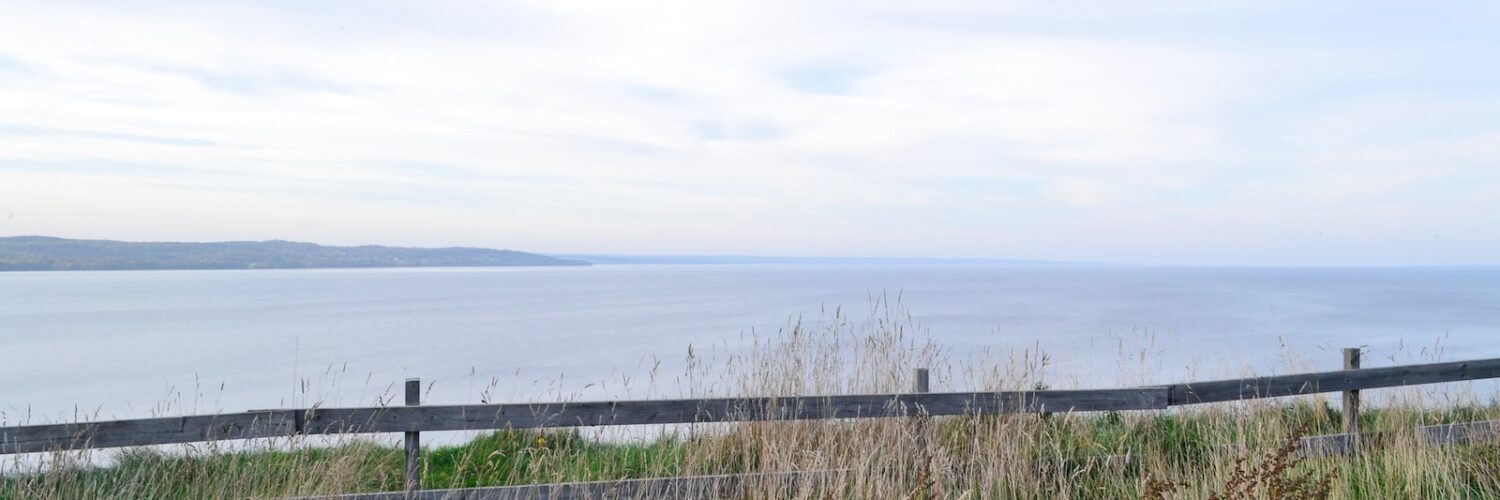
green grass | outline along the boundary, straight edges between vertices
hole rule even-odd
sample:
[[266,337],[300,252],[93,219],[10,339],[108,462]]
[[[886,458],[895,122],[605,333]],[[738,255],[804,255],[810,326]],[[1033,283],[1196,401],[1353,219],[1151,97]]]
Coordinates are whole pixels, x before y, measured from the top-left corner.
[[611,444],[584,439],[574,432],[541,432],[508,430],[480,436],[460,446],[436,448],[424,455],[424,487],[451,488],[480,486],[669,476],[682,474],[686,460],[684,444],[676,440],[664,439],[644,444]]
[[[1021,498],[1042,493],[1076,497],[1138,497],[1149,479],[1181,484],[1168,498],[1207,498],[1226,482],[1226,473],[1238,458],[1252,462],[1300,429],[1313,434],[1337,432],[1341,415],[1325,405],[1304,403],[1225,410],[938,418],[918,428],[915,419],[878,419],[857,421],[756,423],[726,426],[709,432],[667,435],[647,442],[609,443],[588,439],[573,431],[502,431],[480,435],[460,445],[424,449],[424,488],[450,488],[767,471],[851,468],[868,477],[820,489],[842,497],[865,498],[919,490],[938,496]],[[396,447],[360,440],[336,446],[228,451],[201,448],[184,452],[126,451],[109,467],[49,466],[0,480],[0,498],[53,497],[184,498],[299,495],[400,490],[402,486],[402,452]],[[1306,459],[1288,473],[1333,477],[1332,496],[1346,498],[1442,497],[1500,498],[1500,445],[1482,444],[1427,449],[1395,438],[1357,457]],[[1500,409],[1488,405],[1434,410],[1374,409],[1362,415],[1368,428],[1391,431],[1420,424],[1500,418]],[[928,429],[932,451],[924,455],[910,454],[898,436],[916,429]],[[922,469],[935,472],[931,486],[911,484]],[[1111,462],[1106,456],[1135,456],[1134,462]]]

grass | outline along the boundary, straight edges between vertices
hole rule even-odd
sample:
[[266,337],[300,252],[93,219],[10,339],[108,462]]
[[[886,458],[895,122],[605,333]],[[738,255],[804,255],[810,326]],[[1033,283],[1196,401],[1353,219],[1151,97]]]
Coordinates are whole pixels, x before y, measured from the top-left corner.
[[[1327,399],[1311,397],[1199,406],[1167,411],[906,418],[703,425],[665,429],[652,437],[602,441],[576,431],[502,431],[480,435],[460,445],[428,448],[424,453],[424,488],[447,488],[732,473],[844,469],[844,474],[815,476],[740,492],[749,498],[1500,498],[1500,443],[1434,447],[1422,444],[1411,431],[1418,425],[1500,419],[1500,407],[1470,396],[1454,399],[1414,390],[1367,392],[1372,407],[1361,414],[1363,430],[1387,433],[1358,456],[1300,459],[1288,445],[1304,434],[1337,433],[1342,417]],[[0,498],[183,498],[270,497],[400,490],[402,473],[401,450],[388,444],[359,438],[338,438],[334,443],[315,446],[297,439],[234,449],[211,444],[160,451],[129,449],[106,466],[88,465],[88,451],[14,463],[0,482]],[[820,331],[796,325],[774,338],[753,338],[751,352],[721,360],[710,356],[688,360],[692,395],[729,394],[772,395],[895,392],[907,386],[910,366],[946,367],[942,352],[913,332],[909,319],[881,303],[865,321],[851,321],[838,310]],[[1044,386],[1045,356],[1029,351],[991,367],[968,367],[967,379],[989,390]]]
[[[922,492],[934,497],[1022,498],[1038,496],[1143,498],[1151,481],[1172,483],[1176,489],[1161,498],[1204,498],[1223,493],[1239,460],[1250,463],[1275,451],[1300,432],[1336,432],[1341,416],[1331,408],[1302,403],[1218,411],[996,416],[737,425],[709,436],[669,435],[645,442],[603,443],[570,431],[502,431],[484,434],[462,444],[428,449],[424,455],[424,488],[448,488],[748,472],[850,468],[854,471],[840,484],[801,485],[811,490],[855,498],[918,496]],[[333,447],[301,447],[290,450],[199,450],[182,453],[136,450],[123,453],[111,467],[53,467],[3,479],[0,498],[198,498],[244,496],[261,497],[400,490],[402,468],[401,449],[358,439]],[[1302,460],[1289,473],[1331,478],[1328,495],[1335,498],[1500,498],[1500,446],[1493,444],[1430,448],[1398,436],[1359,456]],[[1381,408],[1364,415],[1370,428],[1397,431],[1418,422],[1446,421],[1453,413]],[[1466,417],[1500,418],[1500,407],[1463,407]],[[777,492],[763,497],[797,496],[795,492]],[[930,433],[925,443],[916,434],[925,427]]]

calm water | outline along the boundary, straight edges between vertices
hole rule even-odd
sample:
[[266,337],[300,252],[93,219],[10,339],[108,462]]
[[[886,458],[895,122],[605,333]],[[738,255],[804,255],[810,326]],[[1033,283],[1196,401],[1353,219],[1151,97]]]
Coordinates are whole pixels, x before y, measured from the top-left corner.
[[1424,357],[1438,344],[1445,359],[1500,356],[1500,269],[1269,269],[750,266],[600,266],[588,268],[82,272],[0,273],[0,408],[7,422],[70,419],[74,414],[104,417],[140,416],[162,411],[235,411],[310,403],[367,404],[410,375],[435,383],[427,399],[434,403],[476,403],[493,379],[495,400],[533,399],[559,393],[596,397],[616,396],[611,386],[589,383],[641,374],[657,359],[669,373],[683,360],[688,345],[743,349],[746,331],[773,332],[798,315],[814,321],[824,307],[841,305],[862,315],[875,295],[899,296],[915,319],[954,357],[1039,346],[1053,356],[1052,376],[1071,386],[1107,386],[1119,382],[1123,352],[1148,351],[1149,380],[1166,382],[1211,374],[1286,371],[1285,346],[1320,368],[1336,368],[1340,346],[1368,345],[1367,366]]

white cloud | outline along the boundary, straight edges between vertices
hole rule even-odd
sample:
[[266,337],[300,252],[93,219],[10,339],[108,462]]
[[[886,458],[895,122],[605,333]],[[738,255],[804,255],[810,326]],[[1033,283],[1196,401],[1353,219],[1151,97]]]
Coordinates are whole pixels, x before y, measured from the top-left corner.
[[[1204,251],[1164,258],[1197,262],[1291,262],[1302,247],[1364,253],[1370,262],[1457,262],[1478,254],[1469,247],[1423,245],[1420,252],[1370,249],[1371,237],[1394,244],[1441,218],[1470,241],[1500,241],[1497,216],[1467,201],[1499,184],[1495,93],[1473,83],[1497,76],[1488,66],[1434,68],[1432,59],[1489,58],[1486,40],[1409,37],[1397,51],[1375,33],[1327,29],[1354,13],[1391,15],[1353,4],[1306,13],[1270,3],[1066,7],[992,3],[540,2],[492,3],[167,6],[58,3],[10,5],[0,27],[0,211],[15,211],[0,232],[129,238],[298,238],[337,243],[470,244],[567,251],[976,255],[1162,262],[1164,245]],[[1364,235],[1331,242],[1315,237],[1334,227]],[[1308,261],[1350,262],[1312,252]]]

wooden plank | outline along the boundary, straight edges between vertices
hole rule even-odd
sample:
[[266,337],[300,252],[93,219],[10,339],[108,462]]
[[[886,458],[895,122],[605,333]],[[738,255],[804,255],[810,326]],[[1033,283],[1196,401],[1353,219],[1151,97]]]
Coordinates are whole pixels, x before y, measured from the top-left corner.
[[[1339,401],[1343,404],[1344,428],[1344,435],[1349,435],[1350,441],[1342,446],[1352,446],[1352,452],[1358,452],[1359,446],[1359,390],[1344,390],[1343,397]],[[1344,352],[1344,369],[1359,369],[1359,347],[1345,347]]]
[[[1417,428],[1417,438],[1424,443],[1436,446],[1465,444],[1500,440],[1500,420],[1422,426]],[[1298,452],[1305,456],[1346,456],[1355,454],[1363,444],[1389,437],[1389,433],[1367,433],[1351,434],[1347,433],[1304,437]]]
[[[925,416],[915,418],[914,431],[916,439],[916,462],[919,466],[917,484],[927,485],[932,477],[931,448],[931,439],[933,431],[932,418]],[[915,368],[913,372],[913,393],[921,394],[930,393],[930,374],[928,368]],[[926,487],[923,485],[921,492],[914,492],[913,497],[926,497]]]
[[[420,432],[414,431],[409,431],[404,433],[404,479],[407,492],[417,491],[421,486],[421,455]],[[405,383],[405,404],[409,407],[420,406],[420,398],[421,384],[419,378],[408,378]]]
[[1202,382],[1135,389],[830,396],[812,396],[777,398],[734,398],[522,404],[283,410],[232,414],[0,428],[0,453],[19,453],[60,449],[101,448],[292,435],[298,431],[313,434],[356,432],[405,432],[744,421],[911,416],[923,411],[934,416],[943,415],[1160,409],[1169,406],[1492,378],[1500,377],[1500,359],[1481,360]]
[[308,412],[304,417],[307,433],[441,431],[724,422],[763,420],[796,420],[915,416],[923,411],[930,416],[975,414],[1166,409],[1168,388],[1162,387],[1132,389],[956,393],[898,394],[769,398],[731,398],[520,404],[470,405],[372,408],[325,408]]
[[1324,372],[1176,384],[1170,386],[1169,404],[1173,406],[1345,391],[1494,378],[1500,377],[1500,359],[1480,360],[1373,368],[1365,368],[1358,370]]
[[1350,434],[1335,434],[1331,435],[1307,436],[1301,438],[1296,454],[1300,456],[1307,457],[1348,456],[1354,454],[1360,448],[1360,443],[1371,441],[1376,437],[1372,435]]
[[406,499],[437,500],[474,500],[549,499],[553,500],[643,498],[722,498],[735,496],[736,492],[751,490],[762,491],[778,487],[789,488],[827,476],[835,476],[847,473],[846,469],[817,471],[735,474],[549,484],[488,487],[417,491],[410,494],[406,492],[386,492],[302,497],[292,500],[402,500]]
[[289,410],[215,415],[173,417],[80,423],[24,426],[0,428],[0,454],[7,454],[91,448],[102,448],[285,436],[296,435],[298,411]]
[[[1342,415],[1344,434],[1359,436],[1359,420],[1360,392],[1356,390],[1344,390],[1341,398],[1342,408]],[[1361,358],[1361,353],[1359,348],[1344,348],[1343,353],[1343,370],[1360,370]]]
[[1420,427],[1418,437],[1426,443],[1437,445],[1474,443],[1500,440],[1500,420],[1435,425]]
[[281,410],[228,414],[0,428],[0,453],[184,443],[212,440],[353,432],[405,432],[744,421],[911,416],[923,411],[934,416],[943,415],[1160,409],[1169,406],[1470,380],[1500,377],[1500,359],[1480,360],[1213,381],[1134,389],[831,396],[812,396],[777,398],[734,398],[523,404]]
[[925,410],[928,415],[995,414],[1002,413],[1164,409],[1168,403],[1166,387],[1102,390],[903,394],[769,398],[728,398],[558,403],[271,410],[233,414],[0,428],[0,453],[18,453],[64,449],[101,448],[309,434],[367,433],[478,430],[621,425],[914,416]]
[[[1099,390],[935,393],[763,398],[727,398],[557,403],[266,410],[232,414],[155,418],[85,423],[0,427],[0,454],[73,449],[151,445],[311,434],[441,431],[782,420],[1014,413],[1164,409],[1169,406],[1482,379],[1500,377],[1500,359],[1480,360],[1188,383],[1157,387]],[[1434,436],[1492,432],[1478,425],[1435,432]]]

